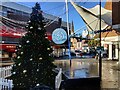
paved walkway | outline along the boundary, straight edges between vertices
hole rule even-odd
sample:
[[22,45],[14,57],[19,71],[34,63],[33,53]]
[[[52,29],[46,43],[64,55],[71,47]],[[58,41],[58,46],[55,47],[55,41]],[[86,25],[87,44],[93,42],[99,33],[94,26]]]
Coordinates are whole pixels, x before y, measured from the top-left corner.
[[[119,61],[112,61],[103,59],[102,62],[102,77],[101,88],[104,90],[120,90],[119,86],[120,88],[120,78],[119,80],[120,75],[120,71],[115,68],[118,67],[117,62]],[[81,65],[79,64],[80,63],[75,64],[74,63],[77,62],[86,62],[91,63],[98,63],[98,60],[93,59],[89,60],[91,59],[72,59],[72,61],[75,61],[73,64],[75,66],[72,66],[72,68],[76,68],[77,66],[78,65],[76,64]],[[89,72],[93,75],[98,74],[94,71],[97,67],[98,70],[98,66],[97,65],[93,67],[94,64],[92,65],[93,66],[88,68],[91,70],[92,70],[92,72]],[[62,62],[63,61],[64,62],[65,61],[69,62],[69,60],[65,60],[67,59],[63,60],[59,60]],[[67,67],[70,65],[67,65],[64,63]],[[80,68],[81,66],[78,67]]]
[[109,61],[105,60],[107,61],[103,61],[102,66],[103,67],[102,70],[102,80],[101,87],[103,88],[107,88],[115,90],[117,89],[115,88],[119,88],[118,90],[120,89],[119,87],[120,87],[120,81],[119,77],[120,75],[120,71],[119,71],[115,68],[118,67],[117,62],[119,61]]
[[[106,90],[120,90],[120,89],[119,86],[120,88],[120,77],[119,79],[120,75],[120,70],[117,70],[116,67],[118,67],[117,62],[119,61],[111,61],[103,59],[102,62],[102,78],[101,87],[105,89],[106,87]],[[72,59],[72,61],[78,62],[82,62],[95,63],[93,62],[97,63],[98,61],[94,59]],[[4,64],[5,65],[10,65],[13,63],[0,63],[0,66]],[[67,59],[63,60],[55,60],[58,61],[68,61],[69,63],[69,60],[65,60]],[[91,69],[98,68],[98,66],[96,67],[91,66],[93,67],[88,69],[90,69],[93,70]],[[64,63],[65,66],[66,64],[66,67],[70,67],[69,66],[69,65]],[[76,67],[77,69],[76,64],[72,67],[74,68],[75,65],[75,69]],[[77,63],[77,65],[82,65],[79,63]],[[94,73],[96,72],[92,72],[92,76],[93,74]],[[115,88],[119,88],[119,89],[117,89]],[[81,68],[83,68],[82,66]],[[69,68],[65,68],[67,69]]]

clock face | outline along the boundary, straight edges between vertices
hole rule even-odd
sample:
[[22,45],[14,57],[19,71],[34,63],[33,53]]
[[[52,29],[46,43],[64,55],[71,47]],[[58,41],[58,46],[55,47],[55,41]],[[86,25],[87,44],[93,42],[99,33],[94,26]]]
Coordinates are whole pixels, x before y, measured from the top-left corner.
[[65,43],[65,42],[67,39],[67,34],[65,30],[61,28],[58,28],[54,30],[52,34],[52,39],[55,44],[61,44]]

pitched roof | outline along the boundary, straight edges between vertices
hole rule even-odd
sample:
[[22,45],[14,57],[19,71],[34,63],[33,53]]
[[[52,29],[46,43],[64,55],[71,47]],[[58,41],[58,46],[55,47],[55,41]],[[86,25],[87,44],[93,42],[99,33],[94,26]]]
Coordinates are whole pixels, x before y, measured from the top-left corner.
[[[106,32],[102,32],[101,34],[101,38],[112,37],[116,36],[120,36],[120,30],[117,30],[113,29],[113,30]],[[96,34],[94,38],[99,38],[99,34]]]
[[120,31],[112,29],[114,30],[111,31],[102,33],[101,36],[102,37],[111,37],[116,36],[120,36]]

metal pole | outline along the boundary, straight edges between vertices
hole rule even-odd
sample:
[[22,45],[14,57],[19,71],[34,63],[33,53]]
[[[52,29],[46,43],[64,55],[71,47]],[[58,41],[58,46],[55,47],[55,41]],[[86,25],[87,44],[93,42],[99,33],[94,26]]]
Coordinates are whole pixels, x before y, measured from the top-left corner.
[[70,42],[70,37],[69,33],[70,35],[69,31],[70,33],[69,28],[69,22],[68,9],[68,0],[66,0],[66,12],[67,24],[68,37],[68,50],[69,54],[70,66],[70,68],[72,63],[71,62],[71,55],[70,50],[71,52],[70,44],[71,40]]
[[100,14],[100,18],[99,16],[100,20],[99,24],[100,22],[100,28],[99,26],[100,30],[100,51],[99,58],[100,56],[99,61],[99,72],[100,82],[102,79],[102,63],[101,50],[101,0],[100,1],[99,3],[100,7],[100,12],[99,10]]

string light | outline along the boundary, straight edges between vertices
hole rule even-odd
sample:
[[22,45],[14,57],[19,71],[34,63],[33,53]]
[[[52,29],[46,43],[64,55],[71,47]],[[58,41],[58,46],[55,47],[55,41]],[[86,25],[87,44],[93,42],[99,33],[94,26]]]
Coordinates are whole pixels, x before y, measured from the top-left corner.
[[21,45],[18,46],[21,47]]
[[22,35],[25,36],[25,34]]
[[32,25],[30,28],[31,29],[33,29]]
[[[7,26],[2,23],[2,25],[8,29],[9,30],[4,32],[4,33],[11,34],[12,32],[13,35],[17,35],[22,36],[25,32],[23,27],[21,28],[20,26],[19,29],[19,33],[18,30],[17,31],[18,27],[17,26],[14,26],[15,25],[12,26],[11,24],[11,26],[15,28],[14,29],[8,26]],[[6,23],[7,23],[7,22],[6,21]]]
[[16,74],[16,72],[13,72],[13,74]]
[[[4,18],[12,22],[17,23],[18,23],[19,22],[17,21],[11,19],[9,19],[5,17]],[[19,21],[20,22],[19,23],[26,24],[27,24],[27,23],[23,21]],[[55,21],[58,17],[62,16],[62,14],[60,15],[54,20],[52,21]],[[54,22],[50,23],[49,25],[46,25],[48,26]],[[63,15],[66,14],[65,12]],[[29,21],[28,20],[28,22],[29,22]],[[45,27],[46,27],[47,26],[45,26]]]
[[36,70],[39,71],[39,69]]
[[19,59],[20,57],[21,56],[16,57]]
[[31,41],[27,40],[26,42],[29,43]]
[[38,29],[39,30],[41,30],[40,26]]
[[24,52],[21,52],[21,56],[23,53]]
[[26,73],[27,71],[28,70],[24,70],[23,73]]
[[[59,17],[65,14],[66,12],[65,13],[60,15],[52,21],[50,21],[44,27],[46,27],[50,25],[56,21],[56,19],[58,19],[58,17]],[[33,27],[31,26],[30,29],[33,29]],[[22,35],[25,36],[25,34]],[[9,19],[10,22],[11,20]],[[28,26],[25,26],[28,27]],[[13,22],[13,20],[12,21]],[[24,24],[26,24],[24,23]],[[7,19],[7,18],[6,19]],[[13,23],[12,23],[13,24]],[[15,24],[16,25],[16,24]],[[13,25],[14,26],[14,25]],[[23,28],[23,27],[22,27]],[[25,31],[24,32],[25,32]]]
[[6,17],[2,16],[2,18],[7,19],[9,21],[14,22],[13,24],[15,25],[19,26],[16,24],[14,24],[15,23],[23,24],[28,24],[26,22],[22,21],[16,21]]
[[31,57],[30,61],[34,60],[32,59]]
[[39,84],[36,84],[36,86],[39,86]]
[[29,23],[31,23],[30,19],[28,22]]
[[14,51],[17,52],[17,49]]
[[[58,19],[58,17],[62,16],[62,15],[66,14],[66,12],[58,16],[57,18],[54,19],[52,22],[51,21],[47,23],[44,27],[50,26],[49,25],[50,25],[57,20],[56,19]],[[19,23],[14,21],[15,21],[4,17],[6,19],[10,21],[15,23]],[[24,24],[26,24],[26,22],[24,22]],[[23,23],[23,22],[22,22]],[[31,27],[32,28],[32,27]]]
[[28,28],[28,25],[25,27]]
[[20,63],[17,65],[20,66],[22,64]]
[[47,39],[48,39],[48,37],[44,37]]
[[39,60],[42,60],[42,57],[40,57]]
[[50,50],[50,48],[47,48],[47,50]]

